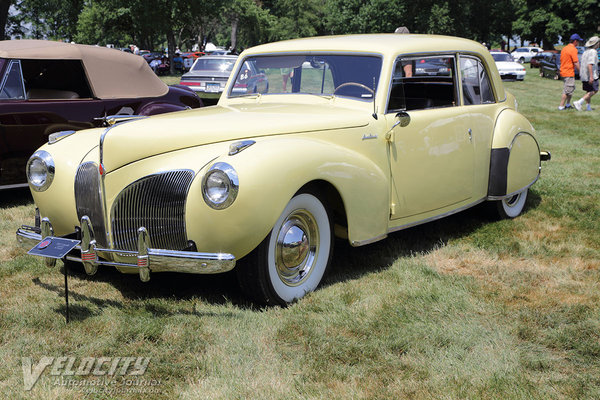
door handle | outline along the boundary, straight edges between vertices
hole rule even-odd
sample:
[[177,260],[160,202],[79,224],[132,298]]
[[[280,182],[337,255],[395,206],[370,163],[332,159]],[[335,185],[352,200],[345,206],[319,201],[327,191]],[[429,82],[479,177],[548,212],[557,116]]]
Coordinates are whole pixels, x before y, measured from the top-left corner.
[[470,142],[472,142],[472,130],[470,127],[467,132],[468,133]]

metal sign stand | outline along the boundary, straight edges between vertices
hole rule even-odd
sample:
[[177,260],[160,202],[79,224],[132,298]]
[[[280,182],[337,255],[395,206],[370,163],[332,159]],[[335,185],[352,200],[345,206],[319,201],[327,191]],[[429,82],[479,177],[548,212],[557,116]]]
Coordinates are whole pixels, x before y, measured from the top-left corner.
[[66,314],[66,323],[68,324],[70,319],[69,312],[69,307],[68,286],[68,277],[67,264],[66,260],[63,260],[64,283],[65,287],[65,294]]

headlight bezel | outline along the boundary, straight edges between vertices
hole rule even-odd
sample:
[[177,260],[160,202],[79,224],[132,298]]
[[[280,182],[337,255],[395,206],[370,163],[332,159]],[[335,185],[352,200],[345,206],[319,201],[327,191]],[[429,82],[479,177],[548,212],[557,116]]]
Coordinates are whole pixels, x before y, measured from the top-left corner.
[[[204,176],[202,182],[202,195],[205,202],[208,206],[216,210],[221,210],[231,206],[237,197],[239,190],[239,178],[237,172],[230,164],[223,162],[217,162],[211,166]],[[226,194],[220,199],[216,198],[210,191],[216,187],[209,187],[211,177],[221,178],[225,184]]]
[[[52,183],[55,175],[55,164],[51,155],[46,151],[42,150],[38,150],[28,160],[26,167],[26,173],[28,182],[31,189],[37,192],[42,192],[48,189]],[[35,162],[41,162],[45,171],[45,176],[42,182],[37,183],[40,179],[32,179],[32,167]]]

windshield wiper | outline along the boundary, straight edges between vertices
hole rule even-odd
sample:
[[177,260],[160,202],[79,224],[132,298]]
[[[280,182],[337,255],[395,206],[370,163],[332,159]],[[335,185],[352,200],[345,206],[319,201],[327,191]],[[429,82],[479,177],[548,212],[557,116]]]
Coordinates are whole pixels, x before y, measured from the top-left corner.
[[261,93],[248,93],[244,94],[239,94],[232,97],[237,98],[243,97],[246,98],[259,98],[261,97]]

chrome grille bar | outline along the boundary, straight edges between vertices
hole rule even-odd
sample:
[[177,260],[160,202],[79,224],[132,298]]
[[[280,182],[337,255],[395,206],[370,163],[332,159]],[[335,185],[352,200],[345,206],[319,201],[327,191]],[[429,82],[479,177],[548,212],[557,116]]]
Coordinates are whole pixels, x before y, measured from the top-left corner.
[[74,187],[77,213],[79,221],[84,216],[88,216],[92,224],[95,237],[98,244],[103,247],[107,247],[107,239],[105,226],[100,185],[100,178],[98,166],[95,162],[85,162],[80,165],[76,174]]
[[188,190],[194,176],[194,172],[190,170],[175,170],[144,177],[127,186],[117,197],[111,211],[111,223],[115,248],[133,251],[137,249],[138,229],[141,225],[146,228],[152,239],[151,247],[173,250],[181,250],[187,247],[187,238],[185,224],[185,203]]

